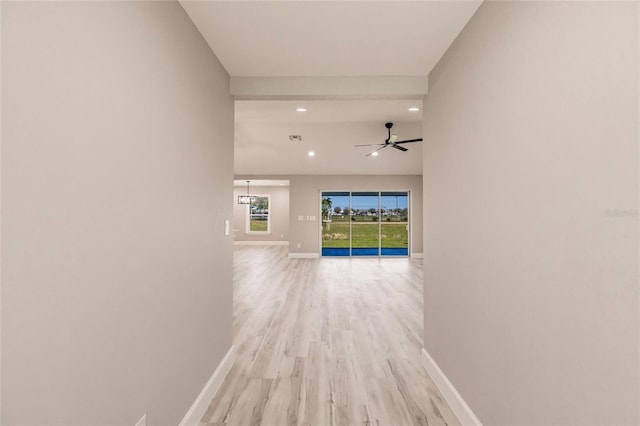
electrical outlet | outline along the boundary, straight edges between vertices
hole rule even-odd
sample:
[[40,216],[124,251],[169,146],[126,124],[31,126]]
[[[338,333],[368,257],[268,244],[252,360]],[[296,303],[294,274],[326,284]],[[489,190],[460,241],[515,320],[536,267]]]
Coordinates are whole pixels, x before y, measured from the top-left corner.
[[301,248],[301,243],[298,243],[297,246],[298,249]]

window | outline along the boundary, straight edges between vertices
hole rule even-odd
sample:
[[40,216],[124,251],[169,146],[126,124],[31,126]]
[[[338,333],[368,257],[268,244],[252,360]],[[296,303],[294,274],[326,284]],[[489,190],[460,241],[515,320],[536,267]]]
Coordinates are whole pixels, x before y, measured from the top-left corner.
[[409,256],[409,191],[399,192],[322,192],[320,202],[322,218],[321,241],[322,256]]
[[270,233],[270,214],[269,210],[270,206],[270,195],[255,195],[247,208],[246,233]]

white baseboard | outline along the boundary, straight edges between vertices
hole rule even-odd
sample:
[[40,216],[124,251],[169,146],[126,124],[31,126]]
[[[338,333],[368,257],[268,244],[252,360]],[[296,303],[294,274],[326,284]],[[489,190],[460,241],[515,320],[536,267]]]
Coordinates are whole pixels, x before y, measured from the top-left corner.
[[306,259],[319,258],[319,253],[289,253],[288,256],[288,258],[301,258]]
[[233,245],[260,245],[258,246],[267,245],[280,245],[287,246],[289,245],[289,241],[268,241],[264,240],[262,241],[235,241],[234,240]]
[[214,372],[178,426],[197,426],[200,422],[213,398],[220,387],[233,364],[236,358],[236,349],[233,344]]
[[482,426],[482,424],[464,400],[433,359],[428,353],[424,347],[422,351],[421,363],[442,394],[454,413],[463,426]]
[[422,253],[411,253],[410,257],[413,258],[417,258],[421,259],[424,258],[424,254]]

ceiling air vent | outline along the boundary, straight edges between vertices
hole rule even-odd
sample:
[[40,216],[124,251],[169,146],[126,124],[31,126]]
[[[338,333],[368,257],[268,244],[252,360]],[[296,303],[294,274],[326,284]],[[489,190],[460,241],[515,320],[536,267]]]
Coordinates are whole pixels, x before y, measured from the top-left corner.
[[302,140],[302,136],[300,135],[289,135],[290,142],[291,141],[301,142]]

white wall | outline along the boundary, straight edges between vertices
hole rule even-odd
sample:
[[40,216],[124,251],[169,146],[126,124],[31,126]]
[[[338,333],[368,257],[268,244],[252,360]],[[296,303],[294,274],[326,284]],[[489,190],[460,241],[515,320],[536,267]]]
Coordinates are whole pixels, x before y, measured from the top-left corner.
[[241,205],[237,203],[238,195],[245,195],[247,190],[246,187],[234,187],[234,192],[233,201],[234,205],[233,210],[234,214],[233,221],[234,241],[287,241],[289,234],[289,186],[281,187],[260,186],[251,187],[251,194],[270,195],[270,210],[271,231],[269,235],[251,234],[246,233],[246,227],[247,205]]
[[232,240],[223,236],[223,220],[232,218],[233,106],[228,87],[230,79],[177,2],[6,2],[2,2],[2,315],[2,423],[9,425],[134,425],[146,411],[149,424],[178,424],[232,343]]
[[430,93],[425,100],[424,122],[425,266],[425,347],[485,425],[532,425],[639,424],[638,259],[638,54],[638,2],[485,2],[429,77]]

